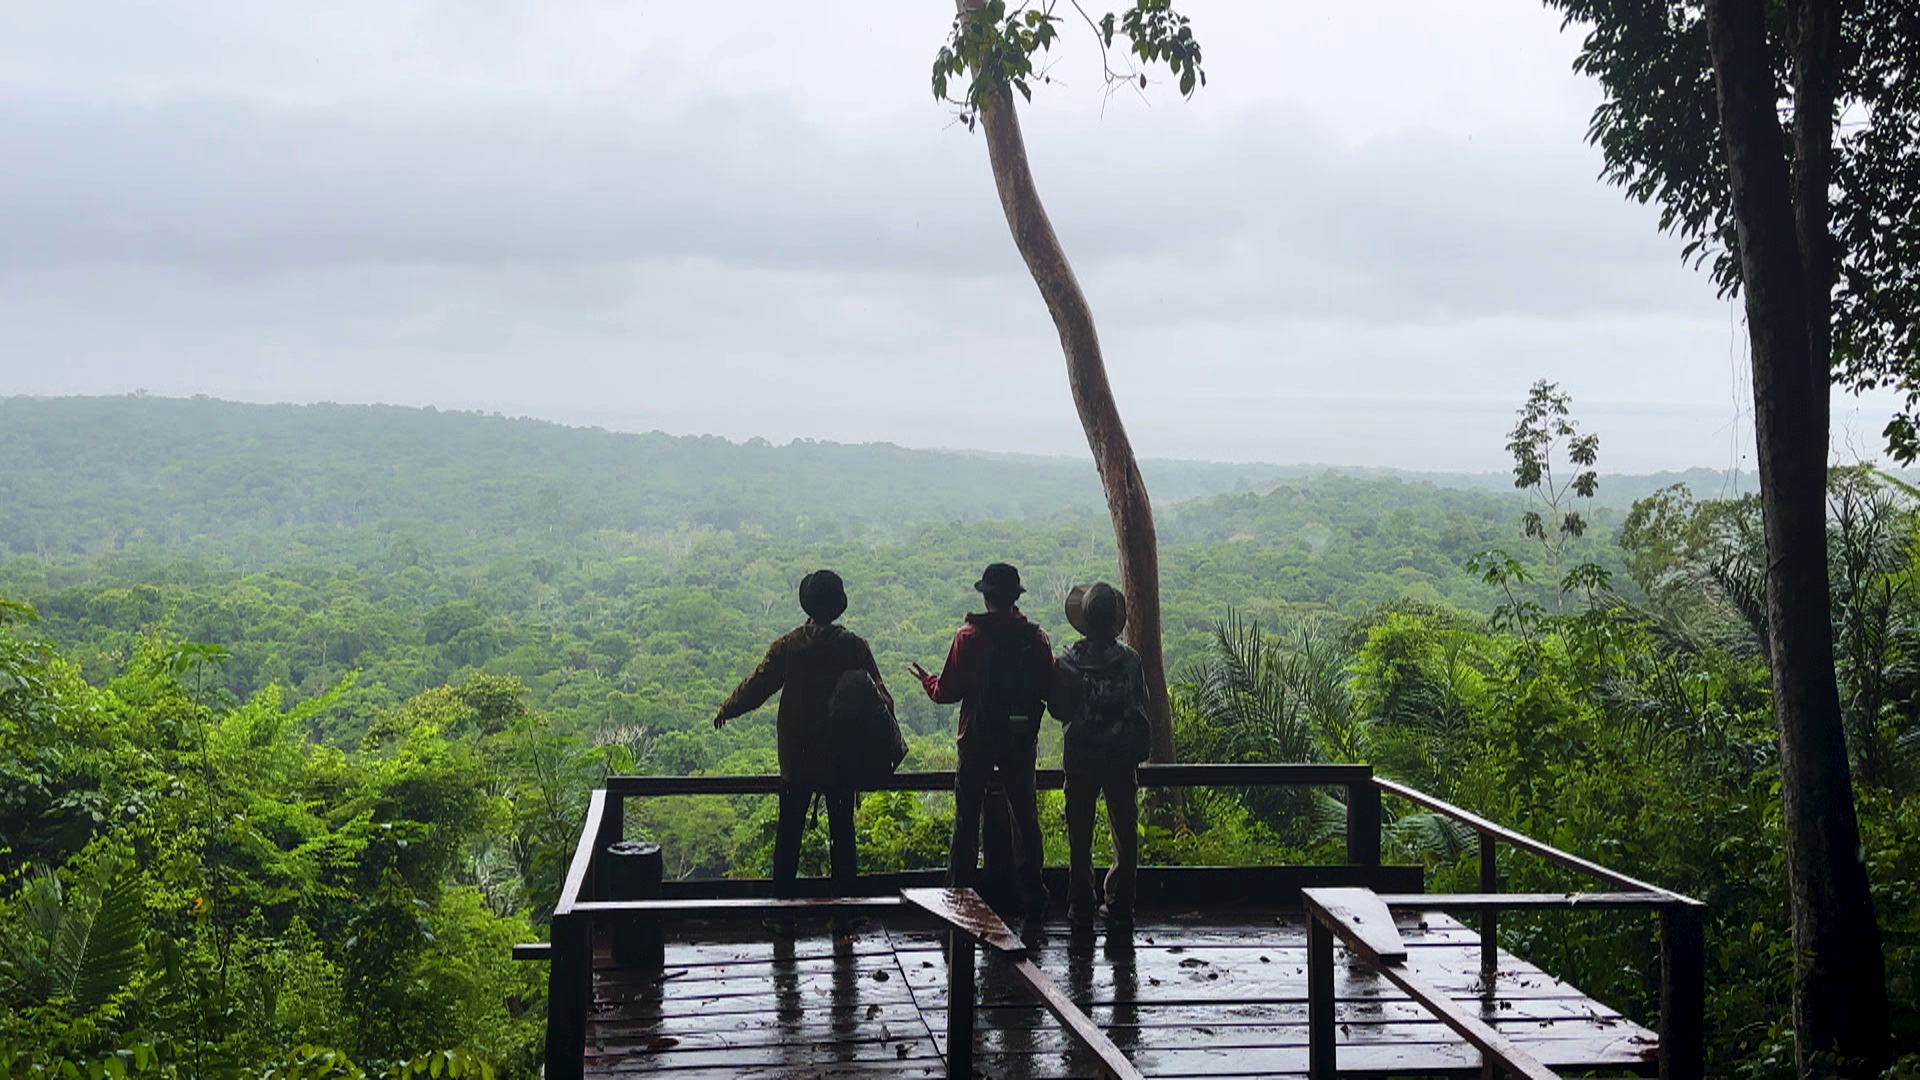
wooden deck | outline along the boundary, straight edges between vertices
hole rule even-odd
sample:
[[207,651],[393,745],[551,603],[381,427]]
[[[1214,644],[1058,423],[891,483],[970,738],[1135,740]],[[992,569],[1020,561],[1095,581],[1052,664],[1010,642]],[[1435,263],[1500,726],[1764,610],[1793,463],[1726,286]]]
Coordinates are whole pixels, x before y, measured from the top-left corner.
[[[907,1079],[944,1076],[947,976],[941,937],[919,919],[858,920],[835,931],[823,920],[802,921],[788,937],[756,926],[681,924],[669,931],[664,969],[622,968],[596,953],[585,1062],[587,1075],[625,1078],[658,1073],[662,1080],[793,1077]],[[1131,935],[1071,933],[1063,923],[1029,942],[1034,957],[1148,1077],[1302,1076],[1308,1071],[1306,937],[1302,915],[1227,911],[1145,917]],[[1560,1072],[1653,1073],[1656,1036],[1559,980],[1502,951],[1493,987],[1482,986],[1480,937],[1457,920],[1438,913],[1397,916],[1414,971],[1470,1007],[1513,1042]],[[1381,977],[1342,966],[1336,985],[1340,1070],[1346,1072],[1405,1075],[1478,1074],[1480,1054]],[[1092,1076],[1092,1064],[993,955],[983,955],[979,970],[975,1075],[998,1080]]]

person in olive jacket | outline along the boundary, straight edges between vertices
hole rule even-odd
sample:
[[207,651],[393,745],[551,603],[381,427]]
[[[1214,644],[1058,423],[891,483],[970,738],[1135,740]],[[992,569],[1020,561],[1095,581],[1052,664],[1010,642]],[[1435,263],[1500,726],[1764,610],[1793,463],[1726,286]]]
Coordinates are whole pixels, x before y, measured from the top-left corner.
[[827,569],[808,574],[799,584],[799,601],[808,621],[774,641],[758,666],[727,698],[712,720],[715,728],[764,704],[776,691],[782,694],[775,723],[781,779],[773,870],[775,895],[792,895],[809,804],[817,791],[824,796],[828,811],[832,876],[843,887],[857,875],[854,811],[858,793],[835,777],[835,748],[830,736],[829,707],[837,680],[849,669],[868,672],[890,711],[893,704],[866,640],[834,622],[849,606],[841,577]]

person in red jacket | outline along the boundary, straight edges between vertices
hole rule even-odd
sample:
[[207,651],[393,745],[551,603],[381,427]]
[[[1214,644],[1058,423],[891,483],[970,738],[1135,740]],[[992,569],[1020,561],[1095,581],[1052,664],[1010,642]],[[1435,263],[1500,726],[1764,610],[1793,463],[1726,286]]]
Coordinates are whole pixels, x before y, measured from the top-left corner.
[[1024,591],[1016,568],[1003,562],[989,565],[976,585],[987,611],[969,615],[956,635],[941,673],[937,677],[915,663],[911,668],[934,703],[960,703],[955,818],[948,873],[950,887],[971,887],[977,868],[981,813],[985,792],[996,771],[1007,797],[1014,838],[1014,865],[1024,910],[1030,921],[1044,920],[1049,897],[1040,877],[1045,855],[1038,822],[1035,783],[1036,742],[1052,669],[1051,645],[1045,631],[1027,620],[1015,604]]

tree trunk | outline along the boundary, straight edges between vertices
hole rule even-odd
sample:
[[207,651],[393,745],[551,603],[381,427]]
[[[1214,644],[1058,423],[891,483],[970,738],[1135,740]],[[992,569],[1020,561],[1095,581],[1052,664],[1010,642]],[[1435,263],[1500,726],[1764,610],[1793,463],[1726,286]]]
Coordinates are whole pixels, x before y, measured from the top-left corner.
[[1829,439],[1832,335],[1832,289],[1836,275],[1830,226],[1839,12],[1835,0],[1788,0],[1793,76],[1793,201],[1796,235],[1808,302],[1807,329],[1811,361],[1821,382],[1821,391],[1808,405],[1818,409],[1816,420],[1823,448]]
[[[1808,146],[1790,175],[1778,119],[1775,83],[1766,39],[1765,0],[1708,0],[1706,13],[1741,259],[1742,283],[1751,344],[1756,432],[1767,550],[1766,591],[1774,705],[1779,731],[1795,964],[1794,1021],[1801,1076],[1877,1076],[1889,1057],[1889,1020],[1883,957],[1864,864],[1834,668],[1826,541],[1831,257],[1825,209],[1829,147]],[[1818,26],[1834,19],[1824,0],[1801,0],[1794,12],[1797,58],[1815,61],[1795,82],[1813,91],[1803,102],[1824,114],[1795,119],[1796,142],[1831,139],[1831,42],[1821,49]]]
[[1032,175],[1017,114],[1004,87],[978,108],[998,193],[1014,240],[1053,318],[1065,355],[1072,394],[1103,487],[1117,543],[1122,587],[1128,602],[1127,639],[1141,657],[1147,678],[1153,761],[1173,762],[1175,751],[1163,655],[1156,532],[1149,497],[1108,380],[1092,313],[1042,204]]

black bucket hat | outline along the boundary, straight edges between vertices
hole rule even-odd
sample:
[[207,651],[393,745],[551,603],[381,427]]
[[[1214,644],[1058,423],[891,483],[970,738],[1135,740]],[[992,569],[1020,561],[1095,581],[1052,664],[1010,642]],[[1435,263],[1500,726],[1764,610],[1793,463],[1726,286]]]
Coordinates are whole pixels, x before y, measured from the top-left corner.
[[808,574],[801,580],[798,590],[799,602],[804,612],[817,623],[830,623],[844,613],[848,603],[843,581],[834,571],[821,569]]
[[1005,602],[1011,602],[1024,593],[1018,570],[1014,566],[1004,563],[993,563],[986,567],[981,578],[975,585],[975,589],[984,595]]

